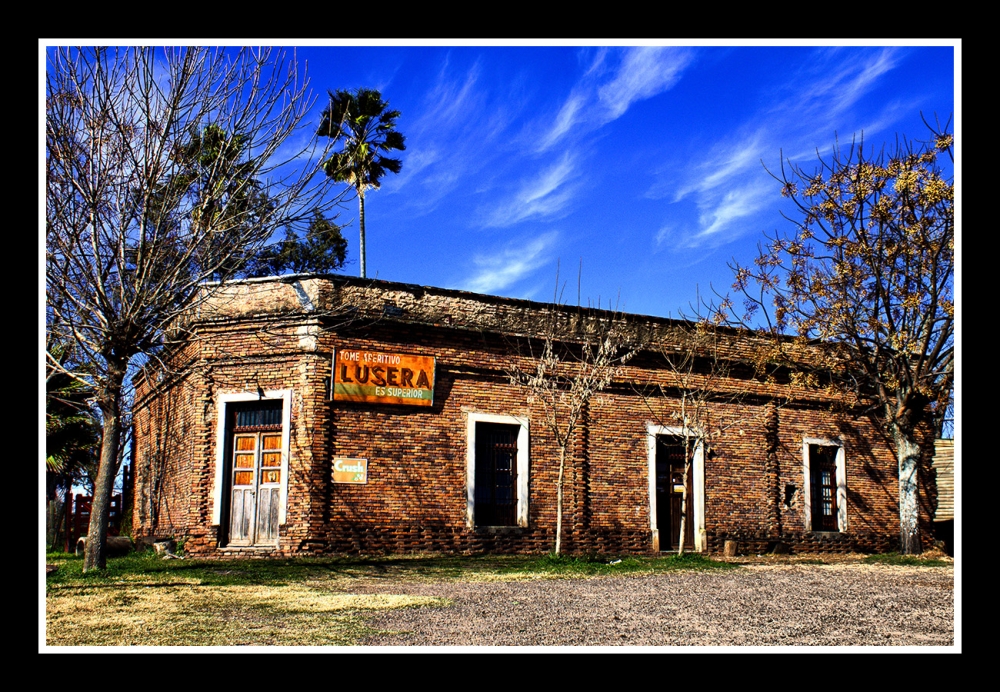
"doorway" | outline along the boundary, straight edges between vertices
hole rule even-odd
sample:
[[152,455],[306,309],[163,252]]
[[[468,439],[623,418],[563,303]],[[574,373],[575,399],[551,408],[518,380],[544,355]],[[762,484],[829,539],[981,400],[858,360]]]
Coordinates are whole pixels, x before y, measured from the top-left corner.
[[[665,435],[656,435],[655,474],[656,513],[655,522],[659,537],[660,552],[675,551],[681,546],[680,537],[682,511],[684,504],[684,469],[685,453],[683,438]],[[684,538],[683,545],[686,550],[695,550],[694,511],[694,466],[692,462],[688,470]]]
[[284,446],[281,400],[247,402],[228,406],[229,450],[227,461],[228,500],[227,545],[234,547],[277,546],[281,504]]

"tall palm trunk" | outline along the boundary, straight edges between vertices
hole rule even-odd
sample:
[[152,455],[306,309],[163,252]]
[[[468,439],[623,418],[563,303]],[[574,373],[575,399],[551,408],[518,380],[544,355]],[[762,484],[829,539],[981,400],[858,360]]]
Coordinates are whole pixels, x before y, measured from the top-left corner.
[[364,187],[358,187],[359,207],[360,247],[360,278],[366,278],[366,247],[365,224]]

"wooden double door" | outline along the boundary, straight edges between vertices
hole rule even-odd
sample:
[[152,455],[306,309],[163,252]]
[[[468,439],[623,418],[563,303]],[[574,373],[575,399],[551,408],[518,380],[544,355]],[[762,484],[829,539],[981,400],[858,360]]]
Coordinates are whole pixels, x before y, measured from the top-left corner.
[[[657,437],[656,452],[656,523],[659,534],[660,551],[677,550],[680,545],[680,529],[683,500],[683,480],[685,453],[682,439],[662,435]],[[685,550],[694,548],[693,493],[693,466],[689,469],[687,481],[687,495],[684,546]]]
[[[281,503],[282,459],[284,451],[280,418],[281,408],[272,406],[240,407],[233,414],[229,471],[230,493],[228,532],[228,546],[275,546],[278,540],[279,514]],[[272,422],[275,417],[279,423]]]

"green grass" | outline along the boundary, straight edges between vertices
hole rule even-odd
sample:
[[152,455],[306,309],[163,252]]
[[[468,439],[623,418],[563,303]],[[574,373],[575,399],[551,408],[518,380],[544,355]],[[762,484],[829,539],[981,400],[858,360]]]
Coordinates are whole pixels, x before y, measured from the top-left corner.
[[509,578],[583,577],[649,573],[676,570],[715,570],[735,569],[737,565],[713,560],[698,553],[657,557],[601,555],[572,556],[568,555],[526,555],[341,557],[213,560],[209,559],[164,559],[150,550],[108,559],[106,571],[82,572],[83,559],[72,554],[47,553],[47,563],[58,565],[58,570],[46,579],[48,586],[109,583],[140,578],[147,582],[196,581],[200,584],[220,586],[252,584],[278,586],[304,581],[337,578],[384,580],[399,579],[420,581],[439,580],[491,580]]
[[953,563],[935,558],[925,558],[918,555],[904,555],[897,553],[888,553],[867,556],[862,560],[866,564],[897,565],[904,566],[934,567],[948,566]]

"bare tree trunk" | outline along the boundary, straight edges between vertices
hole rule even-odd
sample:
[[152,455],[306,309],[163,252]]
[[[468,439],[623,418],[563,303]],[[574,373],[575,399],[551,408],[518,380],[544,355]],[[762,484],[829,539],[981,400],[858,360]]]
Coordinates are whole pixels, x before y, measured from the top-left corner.
[[561,554],[562,534],[563,504],[563,484],[565,465],[567,443],[560,446],[560,461],[557,485],[557,519],[555,549],[554,551],[556,555]]
[[683,555],[687,521],[688,491],[688,480],[692,457],[692,448],[689,430],[687,427],[686,396],[682,405],[685,412],[683,418],[685,424],[684,437],[685,441],[684,448],[684,461],[682,475],[682,491],[678,546],[678,555]]
[[360,278],[366,278],[366,246],[365,223],[364,190],[360,188],[358,189],[359,203],[359,217],[360,239],[359,247],[360,261]]
[[922,552],[919,522],[918,493],[918,478],[921,449],[913,434],[896,427],[892,430],[896,447],[899,472],[900,536],[900,554],[918,554]]
[[685,455],[686,456],[682,474],[682,482],[683,486],[681,502],[681,507],[679,529],[678,555],[684,555],[684,544],[686,532],[687,516],[688,490],[688,482],[690,463],[689,459],[690,455],[686,444]]
[[62,517],[61,508],[57,498],[51,498],[47,504],[46,529],[46,548],[54,550],[58,543],[59,526],[59,522]]
[[110,504],[117,468],[119,443],[121,432],[121,394],[125,370],[124,363],[108,368],[112,371],[106,390],[106,396],[101,398],[102,426],[102,437],[101,454],[97,476],[94,486],[83,570],[104,569],[106,565],[106,542],[109,519]]

